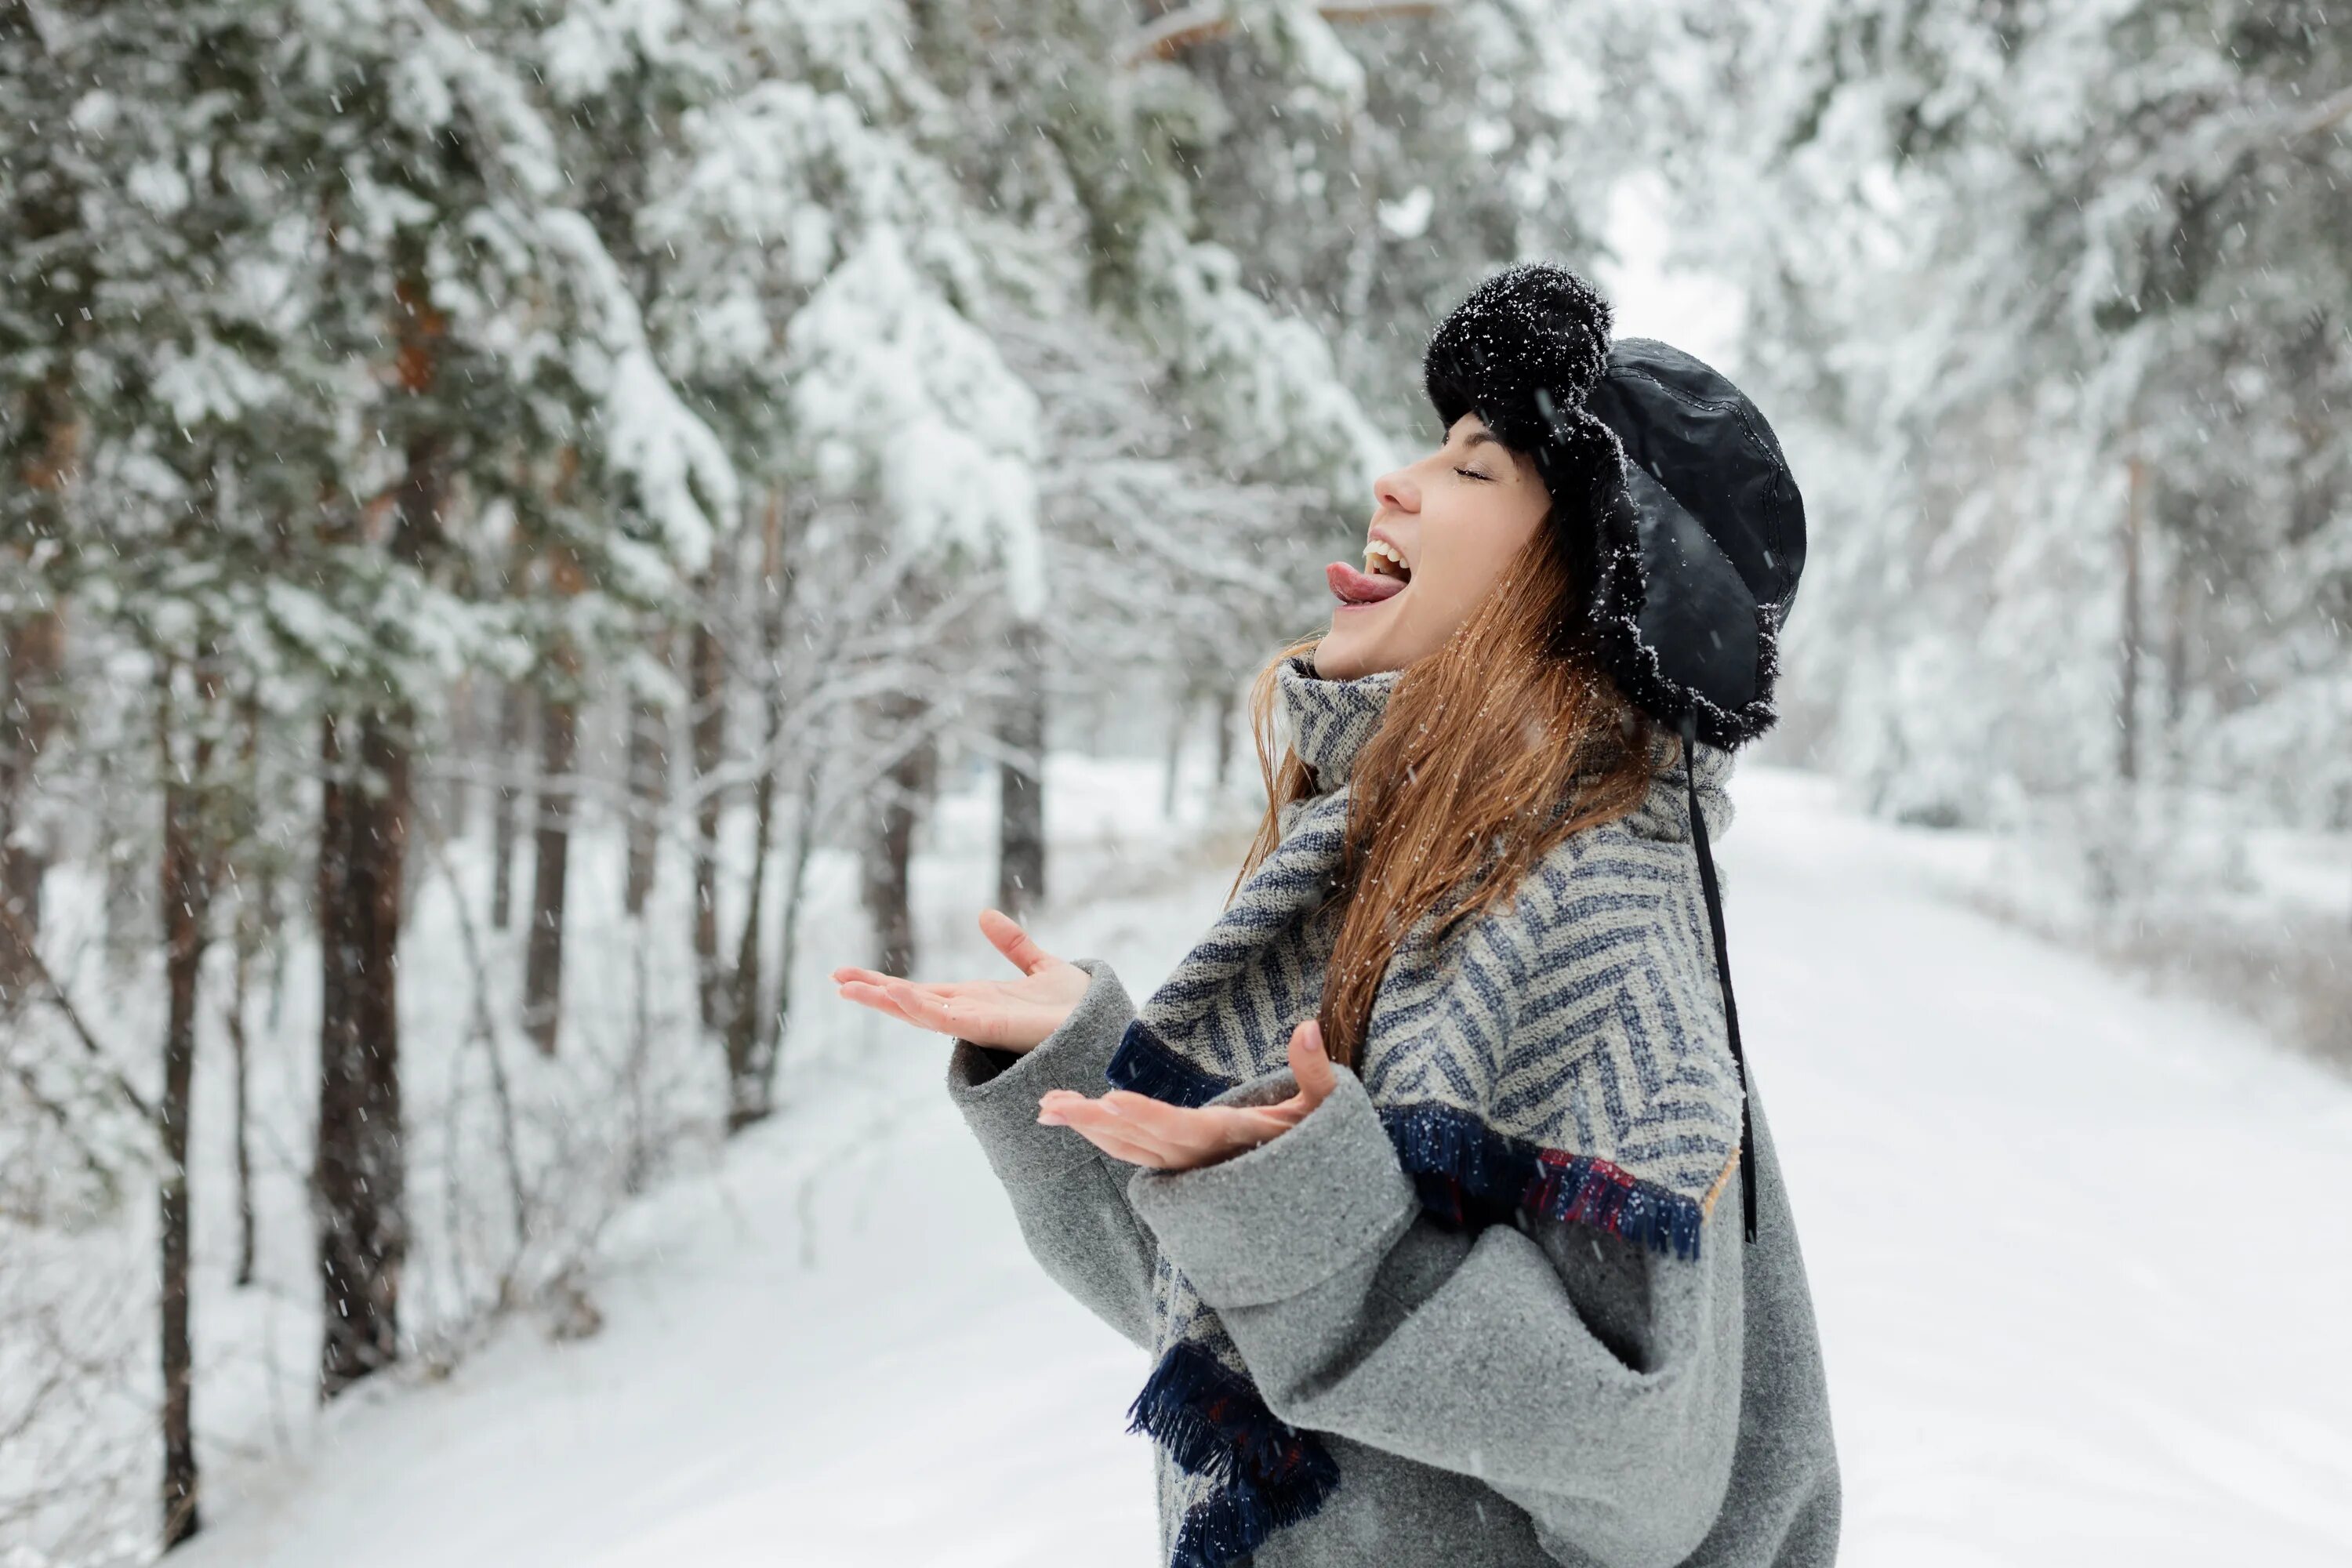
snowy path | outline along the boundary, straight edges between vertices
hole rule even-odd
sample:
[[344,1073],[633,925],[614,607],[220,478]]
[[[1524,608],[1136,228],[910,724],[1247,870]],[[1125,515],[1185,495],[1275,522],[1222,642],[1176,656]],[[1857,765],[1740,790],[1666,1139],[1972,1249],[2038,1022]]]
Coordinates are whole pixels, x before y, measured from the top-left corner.
[[[2205,1008],[2147,995],[2083,961],[1958,909],[1927,887],[1899,836],[1830,810],[1812,780],[1759,771],[1736,784],[1741,820],[1723,846],[1743,1018],[1799,1215],[1826,1342],[1847,1495],[1846,1563],[1864,1568],[2346,1564],[2352,1550],[2352,1090]],[[1148,1454],[1119,1427],[1142,1358],[1057,1294],[1027,1261],[994,1183],[940,1093],[937,1047],[844,1008],[839,1031],[791,1115],[748,1139],[719,1179],[680,1183],[635,1210],[615,1232],[602,1335],[562,1347],[514,1331],[439,1385],[373,1395],[328,1422],[321,1449],[261,1488],[241,1474],[215,1491],[209,1534],[174,1560],[185,1568],[671,1568],[1147,1564],[1151,1554]],[[1098,900],[1038,929],[1059,952],[1108,956],[1139,994],[1214,910],[1230,868],[1202,866],[1151,896]]]

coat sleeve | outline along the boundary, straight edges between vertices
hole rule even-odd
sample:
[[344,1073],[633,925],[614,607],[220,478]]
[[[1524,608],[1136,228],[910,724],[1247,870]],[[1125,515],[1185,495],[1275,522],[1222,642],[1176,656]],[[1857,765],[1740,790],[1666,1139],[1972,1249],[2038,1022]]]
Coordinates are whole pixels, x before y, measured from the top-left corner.
[[1035,1121],[1040,1096],[1057,1088],[1097,1096],[1108,1087],[1105,1071],[1135,1010],[1111,967],[1098,959],[1074,961],[1091,976],[1087,991],[1063,1024],[1030,1052],[1017,1056],[958,1039],[949,1066],[948,1089],[1010,1197],[1026,1245],[1051,1278],[1127,1339],[1148,1349],[1151,1336],[1150,1292],[1157,1249],[1125,1198],[1125,1177],[1132,1167],[1113,1165],[1092,1143],[1066,1129],[1041,1126]]
[[[1262,1146],[1219,1164],[1184,1173],[1139,1172],[1129,1197],[1168,1256],[1218,1312],[1270,1409],[1294,1426],[1330,1433],[1479,1479],[1529,1513],[1546,1550],[1565,1563],[1655,1568],[1680,1562],[1699,1545],[1724,1503],[1738,1433],[1742,1265],[1735,1175],[1705,1226],[1696,1260],[1660,1258],[1612,1236],[1549,1222],[1490,1226],[1473,1239],[1426,1219],[1362,1083],[1342,1067],[1335,1092],[1298,1125]],[[1258,1079],[1220,1098],[1227,1103],[1282,1099],[1296,1090],[1286,1071]]]

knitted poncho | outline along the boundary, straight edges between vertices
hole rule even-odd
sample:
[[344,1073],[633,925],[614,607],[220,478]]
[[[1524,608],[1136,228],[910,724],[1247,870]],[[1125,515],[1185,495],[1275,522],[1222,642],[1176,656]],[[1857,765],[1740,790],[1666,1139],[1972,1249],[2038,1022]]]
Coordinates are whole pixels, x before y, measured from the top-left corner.
[[[1427,917],[1405,935],[1378,989],[1358,1069],[1430,1221],[1473,1227],[1524,1211],[1534,1222],[1592,1226],[1686,1258],[1738,1158],[1742,1103],[1692,862],[1685,775],[1665,744],[1648,799],[1630,816],[1575,834],[1534,868],[1514,898],[1433,946]],[[1113,1083],[1174,1103],[1198,1105],[1284,1067],[1291,1030],[1316,1014],[1340,910],[1320,907],[1339,872],[1352,760],[1380,723],[1396,672],[1327,681],[1300,655],[1277,670],[1280,699],[1319,792],[1285,808],[1278,845],[1134,1018],[1108,1070]],[[1344,1477],[1313,1433],[1289,1427],[1268,1411],[1215,1313],[1162,1255],[1153,1279],[1156,1363],[1131,1415],[1165,1449],[1163,1517],[1175,1521],[1171,1568],[1213,1568],[1247,1554],[1275,1531],[1313,1513]],[[1697,780],[1709,829],[1728,826],[1727,752],[1700,745]]]

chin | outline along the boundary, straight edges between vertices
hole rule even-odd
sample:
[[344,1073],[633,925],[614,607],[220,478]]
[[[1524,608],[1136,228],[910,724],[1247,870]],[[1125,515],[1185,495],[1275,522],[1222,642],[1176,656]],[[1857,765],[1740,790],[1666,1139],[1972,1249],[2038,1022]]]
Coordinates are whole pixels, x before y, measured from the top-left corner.
[[1311,657],[1317,675],[1327,679],[1352,679],[1396,666],[1380,658],[1375,646],[1377,639],[1364,637],[1356,627],[1336,627],[1318,642]]

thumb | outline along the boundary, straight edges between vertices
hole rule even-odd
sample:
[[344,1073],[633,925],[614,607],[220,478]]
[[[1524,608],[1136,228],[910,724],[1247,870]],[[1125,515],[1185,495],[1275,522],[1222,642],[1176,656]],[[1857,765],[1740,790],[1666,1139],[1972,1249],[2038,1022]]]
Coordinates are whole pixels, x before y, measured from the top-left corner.
[[1310,1108],[1327,1099],[1336,1087],[1336,1076],[1323,1039],[1319,1021],[1311,1018],[1298,1025],[1288,1044],[1288,1060],[1303,1098]]
[[982,932],[994,947],[1026,975],[1055,962],[1052,956],[1040,947],[1015,921],[1000,910],[985,908],[980,913],[979,923]]

